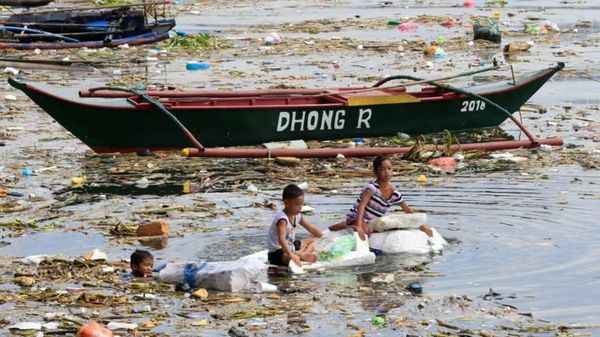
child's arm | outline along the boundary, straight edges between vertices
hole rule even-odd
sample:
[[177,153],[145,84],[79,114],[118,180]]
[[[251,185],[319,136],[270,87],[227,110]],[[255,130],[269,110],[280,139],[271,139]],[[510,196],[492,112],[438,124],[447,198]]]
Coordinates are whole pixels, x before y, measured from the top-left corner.
[[317,237],[322,237],[322,232],[311,224],[310,223],[303,215],[301,218],[300,225],[302,226],[314,236]]
[[358,206],[357,213],[357,231],[361,240],[365,240],[365,235],[368,231],[367,225],[364,222],[364,216],[366,211],[366,207],[368,203],[373,195],[373,193],[370,189],[366,189],[362,194],[361,201]]
[[407,201],[402,201],[400,204],[400,205],[402,209],[405,213],[414,213],[414,212],[410,206],[405,202]]
[[301,266],[300,258],[296,254],[292,253],[290,249],[286,240],[287,229],[286,222],[283,218],[277,222],[277,226],[279,243],[284,253],[284,254],[288,256],[290,260],[292,260],[299,266]]
[[[433,236],[433,232],[432,232],[431,228],[424,224],[419,227],[419,229],[422,231],[427,235],[430,237]],[[401,201],[400,205],[402,209],[405,213],[414,213],[414,211],[408,205],[405,201]]]

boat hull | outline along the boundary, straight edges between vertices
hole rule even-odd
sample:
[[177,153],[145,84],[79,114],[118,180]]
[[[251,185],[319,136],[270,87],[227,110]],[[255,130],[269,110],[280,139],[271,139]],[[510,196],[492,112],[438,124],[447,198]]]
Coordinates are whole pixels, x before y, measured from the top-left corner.
[[55,0],[0,0],[0,6],[26,7],[35,7],[44,6],[54,1]]
[[124,45],[134,46],[139,45],[149,44],[169,39],[169,32],[152,32],[147,33],[123,38],[108,40],[81,41],[75,42],[0,42],[0,49],[34,50],[37,49],[63,49],[84,48],[88,48],[92,49],[105,47],[109,48]]
[[76,9],[70,9],[36,12],[27,12],[15,14],[5,19],[4,24],[0,26],[0,49],[50,49],[114,47],[125,44],[135,45],[151,43],[169,38],[168,32],[176,25],[175,19],[154,19],[148,22],[146,10],[139,6],[132,7],[124,6],[119,7]]
[[[325,104],[289,106],[274,104],[270,106],[189,106],[180,100],[178,104],[169,104],[169,99],[163,99],[167,108],[206,147],[253,145],[265,142],[297,139],[312,140],[326,140],[357,137],[393,136],[400,132],[414,135],[448,130],[453,131],[497,127],[509,117],[506,113],[465,95],[447,92],[433,95],[414,94],[416,101],[383,104],[367,100],[367,104],[349,105],[333,100]],[[147,104],[134,104],[126,98],[90,98],[78,97],[66,98],[52,91],[9,79],[11,85],[25,92],[30,98],[64,127],[96,152],[131,152],[146,149],[156,150],[179,149],[192,146],[189,140],[178,126],[161,111]],[[561,66],[540,71],[525,77],[514,85],[505,82],[474,88],[474,91],[506,109],[511,113],[519,109]]]

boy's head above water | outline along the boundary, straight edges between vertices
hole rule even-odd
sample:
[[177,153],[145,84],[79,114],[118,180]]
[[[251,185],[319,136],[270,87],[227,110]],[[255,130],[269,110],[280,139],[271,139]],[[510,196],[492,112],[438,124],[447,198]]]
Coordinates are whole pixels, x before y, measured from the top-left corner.
[[283,190],[282,197],[284,203],[285,211],[290,214],[294,215],[299,214],[304,204],[304,191],[296,185],[291,184],[286,186]]
[[130,260],[130,264],[133,276],[138,277],[144,277],[151,276],[153,267],[154,261],[152,254],[145,250],[137,250],[132,253]]

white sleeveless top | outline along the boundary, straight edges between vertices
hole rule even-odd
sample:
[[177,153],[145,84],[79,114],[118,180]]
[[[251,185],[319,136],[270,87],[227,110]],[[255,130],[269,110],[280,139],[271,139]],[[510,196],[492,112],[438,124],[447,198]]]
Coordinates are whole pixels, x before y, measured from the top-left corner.
[[285,238],[291,251],[294,252],[295,250],[293,242],[295,241],[296,228],[300,223],[302,218],[301,214],[296,215],[295,222],[293,225],[289,220],[283,209],[277,213],[277,214],[270,227],[268,233],[268,239],[267,244],[269,252],[273,252],[281,248],[282,248],[279,242],[279,238],[278,234],[277,223],[283,218],[286,222],[286,236]]

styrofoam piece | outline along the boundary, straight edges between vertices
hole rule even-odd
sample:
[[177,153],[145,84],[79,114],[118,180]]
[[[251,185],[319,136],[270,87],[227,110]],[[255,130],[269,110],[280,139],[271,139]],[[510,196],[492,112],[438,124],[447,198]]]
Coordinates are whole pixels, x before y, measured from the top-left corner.
[[[358,233],[354,232],[357,243],[355,249],[344,255],[330,260],[322,261],[320,260],[313,263],[303,262],[300,268],[291,261],[289,266],[291,273],[302,273],[307,270],[326,269],[346,267],[371,264],[375,262],[376,257],[374,253],[370,252],[368,239],[360,240]],[[329,230],[322,233],[325,236],[330,234]]]
[[419,230],[393,230],[384,232],[372,233],[370,239],[371,247],[381,250],[386,253],[402,253],[425,254],[432,252],[440,252],[447,243],[445,239],[434,229],[432,227],[433,236],[429,237],[423,232]]
[[51,257],[48,255],[32,255],[23,258],[19,260],[22,263],[30,265],[38,265],[43,261]]
[[138,328],[138,324],[134,323],[114,322],[110,322],[107,324],[107,328],[111,330],[134,330]]
[[318,261],[314,263],[309,263],[303,262],[302,269],[305,270],[327,269],[355,266],[373,264],[376,258],[375,254],[369,251],[366,252],[362,251],[352,251],[347,254],[341,257],[330,260],[324,261]]
[[8,327],[9,330],[41,330],[42,328],[42,323],[34,322],[20,322]]
[[88,251],[85,257],[88,260],[98,261],[101,260],[107,260],[108,258],[107,254],[99,249],[97,248],[95,248]]
[[427,213],[399,213],[397,214],[392,214],[373,219],[370,223],[374,231],[381,232],[388,230],[397,229],[411,229],[418,228],[427,222]]
[[301,213],[312,212],[316,211],[315,210],[315,208],[307,205],[303,205],[301,209]]
[[273,284],[262,282],[258,282],[256,286],[255,291],[259,293],[273,292],[277,292],[278,290],[277,286]]
[[294,262],[292,261],[290,261],[288,267],[291,273],[292,272],[294,274],[301,274],[305,273],[305,271],[302,266],[300,266]]
[[307,149],[308,147],[304,140],[290,140],[292,141],[273,142],[263,143],[262,146],[270,150],[277,149]]

